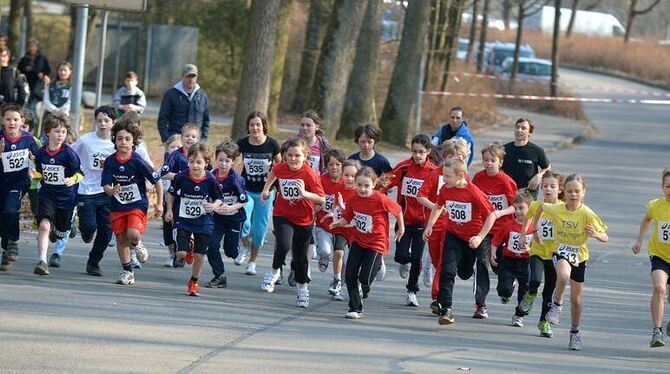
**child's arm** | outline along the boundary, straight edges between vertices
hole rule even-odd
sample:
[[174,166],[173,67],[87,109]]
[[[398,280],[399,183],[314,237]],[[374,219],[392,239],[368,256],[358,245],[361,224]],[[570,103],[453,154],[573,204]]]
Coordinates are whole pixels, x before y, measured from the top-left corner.
[[584,227],[586,231],[589,236],[590,237],[594,238],[601,242],[607,242],[608,240],[608,236],[606,232],[598,232],[592,224],[588,224]]
[[162,184],[159,180],[155,185],[156,191],[156,200],[155,216],[158,217],[162,216],[163,210],[163,204],[162,204],[164,197],[165,192]]
[[487,217],[479,233],[475,236],[470,238],[469,243],[470,247],[474,249],[474,248],[478,248],[482,241],[486,236],[489,232],[495,223],[496,217],[495,211],[492,211]]
[[271,187],[277,179],[276,176],[273,171],[270,171],[267,176],[267,180],[264,185],[263,190],[260,197],[261,203],[265,204],[266,201],[269,197],[269,192]]
[[508,206],[507,208],[500,210],[498,210],[494,211],[495,215],[496,215],[496,219],[509,215],[514,214],[515,211],[514,206]]
[[435,204],[433,204],[433,207],[427,224],[425,230],[424,228],[423,241],[427,241],[430,236],[432,235],[432,231],[433,227],[441,213],[442,213],[443,206]]
[[109,196],[113,196],[119,192],[121,188],[120,184],[115,184],[117,185],[107,185],[103,186],[104,192]]
[[417,202],[418,202],[425,207],[432,210],[435,206],[436,205],[427,198],[422,196],[419,196],[416,198]]
[[492,266],[498,266],[497,257],[497,246],[491,245],[490,250],[490,262]]
[[297,179],[297,185],[303,198],[304,198],[316,204],[325,204],[325,197],[312,192],[306,190],[304,180],[299,179],[298,181]]
[[172,222],[173,220],[173,210],[174,196],[170,193],[169,192],[166,196],[166,211],[164,219],[165,222]]
[[72,177],[66,178],[65,177],[64,182],[65,186],[69,187],[74,185],[82,181],[83,179],[83,175],[80,173],[75,173]]
[[632,247],[633,254],[637,254],[641,251],[642,247],[642,241],[645,234],[648,229],[649,226],[652,221],[652,218],[647,215],[645,215],[641,221],[638,236],[635,242]]
[[395,232],[395,242],[399,242],[404,234],[405,231],[404,218],[402,211],[401,211],[397,217],[397,228]]

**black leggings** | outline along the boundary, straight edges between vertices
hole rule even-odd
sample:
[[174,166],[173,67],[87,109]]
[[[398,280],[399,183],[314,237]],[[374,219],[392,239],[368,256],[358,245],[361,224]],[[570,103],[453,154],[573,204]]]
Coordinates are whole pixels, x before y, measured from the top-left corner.
[[520,258],[500,257],[497,292],[499,296],[505,298],[510,298],[513,296],[514,286],[514,280],[517,280],[518,284],[517,297],[517,306],[515,310],[515,315],[521,317],[525,315],[518,306],[527,290],[528,284],[529,272],[528,268],[529,260],[526,258]]
[[302,284],[309,283],[307,251],[312,235],[313,225],[301,226],[295,224],[282,217],[273,217],[274,232],[276,239],[275,251],[272,265],[273,269],[281,269],[285,262],[288,252],[292,249],[292,264],[294,264],[295,275],[295,279],[298,284]]
[[359,282],[365,298],[369,292],[371,284],[381,267],[382,255],[378,252],[361,247],[358,243],[353,243],[350,248],[349,254],[346,262],[345,277],[345,281],[349,296],[349,311],[363,312],[363,305],[358,287]]
[[552,259],[545,260],[536,255],[530,257],[529,265],[530,271],[528,293],[532,295],[536,295],[544,273],[544,286],[542,292],[542,309],[540,317],[540,321],[545,321],[545,317],[551,306],[552,298],[556,283],[556,274]]
[[421,270],[421,262],[425,244],[422,238],[424,228],[422,224],[410,225],[405,226],[405,233],[400,241],[396,246],[395,258],[394,259],[396,263],[403,264],[411,263],[411,266],[408,281],[406,286],[407,290],[415,293],[419,291],[418,280]]

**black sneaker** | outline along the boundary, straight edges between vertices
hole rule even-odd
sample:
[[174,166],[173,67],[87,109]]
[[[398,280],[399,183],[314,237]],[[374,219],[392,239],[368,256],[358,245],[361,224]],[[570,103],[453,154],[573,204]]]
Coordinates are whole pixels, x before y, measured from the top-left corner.
[[77,230],[76,225],[73,224],[69,233],[69,237],[70,239],[74,239],[75,238],[77,234]]
[[361,285],[362,293],[361,299],[367,299],[369,295],[371,288],[370,290],[370,286]]
[[182,259],[178,258],[175,256],[173,264],[174,269],[175,268],[183,268],[185,265],[185,261],[182,257]]
[[454,321],[451,308],[447,308],[442,310],[440,316],[438,320],[439,325],[447,325],[453,323]]
[[47,263],[43,261],[41,261],[35,266],[34,270],[34,274],[40,275],[42,276],[46,276],[50,274],[49,271]]
[[49,267],[53,267],[58,268],[61,266],[62,262],[62,257],[56,253],[53,253],[50,258],[49,263]]
[[440,303],[436,300],[430,304],[430,306],[431,312],[436,315],[440,316],[442,312],[442,307]]
[[19,257],[18,252],[18,246],[17,242],[13,241],[8,241],[6,247],[6,249],[3,254],[3,259],[7,261],[8,262],[15,262],[17,261]]
[[215,277],[210,280],[206,285],[206,287],[211,288],[226,288],[227,286],[227,280],[225,276],[218,276],[220,277]]
[[81,232],[80,234],[81,238],[84,243],[89,243],[94,240],[95,233],[90,233],[92,234],[85,235],[84,232]]
[[103,274],[99,266],[95,265],[90,265],[92,264],[87,263],[86,270],[86,272],[88,275],[100,277],[104,275]]

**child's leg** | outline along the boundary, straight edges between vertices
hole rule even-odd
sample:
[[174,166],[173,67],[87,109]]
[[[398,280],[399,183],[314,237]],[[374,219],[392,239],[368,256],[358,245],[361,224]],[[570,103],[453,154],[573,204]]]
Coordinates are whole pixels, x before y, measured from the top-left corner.
[[540,316],[540,321],[546,321],[546,315],[550,308],[552,301],[553,294],[555,289],[556,281],[556,272],[552,260],[542,260],[544,267],[544,284],[542,292],[542,308]]
[[528,289],[529,273],[529,259],[521,259],[518,264],[515,274],[516,279],[518,283],[517,298],[517,306],[515,311],[515,315],[520,316],[526,315],[520,310],[519,306],[523,299]]
[[[224,234],[224,228],[218,223],[214,225],[214,229],[211,236],[211,240],[208,246],[207,253],[207,259],[209,264],[212,269],[215,278],[222,276],[225,270],[220,250],[221,241]],[[197,257],[195,261],[197,262]],[[194,267],[196,266],[194,262]]]
[[446,236],[446,231],[441,231],[439,232],[433,232],[433,235],[429,238],[428,243],[431,261],[435,271],[432,284],[431,297],[433,300],[437,300],[441,276],[443,246],[445,242]]
[[314,242],[316,246],[316,251],[319,257],[326,259],[330,259],[333,251],[333,244],[334,238],[332,234],[320,227],[316,226],[313,230],[313,234]]
[[453,291],[457,269],[457,265],[461,260],[464,251],[471,250],[465,242],[453,235],[447,234],[443,248],[443,253],[441,257],[441,266],[439,286],[439,292],[437,296],[437,300],[444,309],[451,308],[453,300]]
[[371,285],[375,278],[381,267],[382,258],[382,254],[378,252],[370,250],[364,250],[364,253],[362,261],[358,278],[360,284],[363,292],[363,295],[365,298],[370,291]]
[[295,266],[295,280],[298,285],[309,283],[308,270],[309,265],[308,254],[308,247],[311,245],[310,242],[312,238],[312,232],[313,226],[301,226],[293,225],[292,248],[292,255]]
[[396,249],[394,259],[395,262],[401,265],[409,264],[411,260],[410,251],[410,247],[413,235],[412,236],[414,225],[407,225],[405,233],[401,239],[396,245]]
[[543,260],[538,256],[534,255],[530,257],[529,264],[529,269],[528,292],[531,295],[536,295],[542,280],[542,278],[544,271],[544,265]]
[[559,258],[555,264],[555,268],[557,279],[556,286],[554,292],[553,300],[556,304],[561,305],[567,284],[571,274],[572,268],[568,261],[563,258]]
[[264,204],[260,203],[260,194],[257,194],[254,202],[253,211],[253,223],[251,229],[251,246],[252,252],[250,262],[255,262],[261,248],[263,247],[267,231],[268,231],[269,225],[275,194],[273,190]]
[[223,247],[226,257],[233,259],[237,258],[239,254],[239,241],[242,222],[227,222],[224,228],[224,232]]
[[355,243],[353,243],[350,248],[349,255],[346,263],[345,280],[349,297],[349,311],[363,312],[363,306],[358,286],[359,284],[358,280],[365,250]]
[[130,257],[130,240],[129,240],[126,232],[116,235],[117,248],[117,252],[121,263],[125,270],[132,271],[130,265],[131,260]]
[[191,276],[191,280],[197,281],[202,271],[204,264],[204,255],[207,251],[209,245],[212,241],[212,237],[210,235],[202,233],[193,233],[194,241],[194,253],[195,251],[194,262],[192,268]]
[[31,211],[34,217],[36,217],[38,213],[38,208],[39,204],[38,195],[39,189],[35,188],[36,189],[30,189],[28,192]]
[[[107,196],[101,195],[97,195],[94,199],[93,203],[95,207],[95,236],[92,248],[89,253],[88,264],[97,266],[104,256],[104,252],[111,240],[113,234],[110,222],[110,214]],[[80,229],[82,237],[85,235],[82,223],[84,219],[82,216],[81,210],[77,210],[80,218]]]
[[346,238],[340,234],[334,234],[333,237],[334,244],[333,259],[333,275],[335,279],[341,279],[341,277],[343,266],[345,250],[347,249],[348,245]]
[[492,235],[488,234],[484,239],[480,245],[475,251],[476,257],[475,292],[475,303],[478,305],[485,305],[486,298],[490,290],[489,265],[489,258]]
[[579,266],[572,269],[570,277],[571,295],[571,309],[572,327],[571,331],[579,331],[580,322],[582,310],[582,298],[585,278],[586,262],[581,262]]
[[498,296],[502,298],[508,299],[512,296],[514,289],[514,274],[513,270],[514,265],[514,261],[507,258],[503,257],[499,258],[498,275],[498,283],[497,288]]
[[668,273],[660,269],[652,271],[651,275],[653,288],[653,294],[650,303],[650,307],[653,325],[656,327],[660,328],[663,322],[664,310],[664,302],[668,279]]
[[[422,238],[423,232],[423,225],[417,225],[412,229],[411,236],[411,245],[410,243],[411,251],[410,258],[411,266],[408,281],[406,287],[409,292],[419,292],[418,281],[422,268],[422,260],[425,243]],[[407,235],[408,231],[404,234]]]
[[176,244],[176,258],[181,259],[185,259],[189,250],[191,235],[191,233],[183,229],[177,229]]
[[39,261],[43,261],[46,262],[47,253],[48,249],[49,241],[49,235],[51,228],[51,221],[47,218],[42,218],[39,224],[37,240],[38,251],[38,255]]

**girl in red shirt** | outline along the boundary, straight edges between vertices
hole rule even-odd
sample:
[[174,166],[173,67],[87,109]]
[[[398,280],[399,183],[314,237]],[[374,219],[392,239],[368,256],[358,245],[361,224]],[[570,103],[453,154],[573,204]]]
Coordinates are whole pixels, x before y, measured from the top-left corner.
[[276,240],[276,245],[273,259],[272,270],[265,275],[262,285],[262,289],[268,292],[273,292],[276,284],[280,277],[280,270],[285,261],[288,251],[292,249],[292,255],[295,266],[295,278],[298,287],[297,306],[305,309],[309,305],[307,249],[311,238],[314,221],[315,204],[325,204],[324,193],[319,177],[306,162],[310,154],[308,145],[302,139],[290,139],[286,145],[286,162],[278,163],[269,173],[261,195],[261,202],[265,203],[269,196],[271,187],[277,180],[279,192],[274,204],[273,215],[273,223]]
[[377,174],[369,167],[363,167],[356,173],[356,184],[357,194],[347,201],[347,205],[340,220],[333,223],[330,228],[346,226],[350,221],[352,226],[349,238],[351,245],[346,264],[345,280],[349,296],[349,310],[345,317],[349,319],[362,319],[363,305],[361,298],[367,298],[371,284],[381,267],[381,257],[389,252],[389,212],[397,218],[395,240],[399,241],[402,237],[405,229],[401,207],[394,201],[383,193],[373,190],[377,180]]
[[490,203],[484,194],[473,184],[468,182],[466,178],[466,167],[464,161],[457,159],[452,159],[445,162],[443,169],[444,186],[440,190],[424,233],[424,239],[428,239],[432,235],[434,224],[445,209],[448,216],[447,231],[443,249],[439,290],[435,307],[440,315],[439,325],[454,323],[451,307],[454,283],[457,272],[460,274],[468,269],[472,271],[476,259],[475,250],[481,250],[481,242],[493,226],[496,216]]

